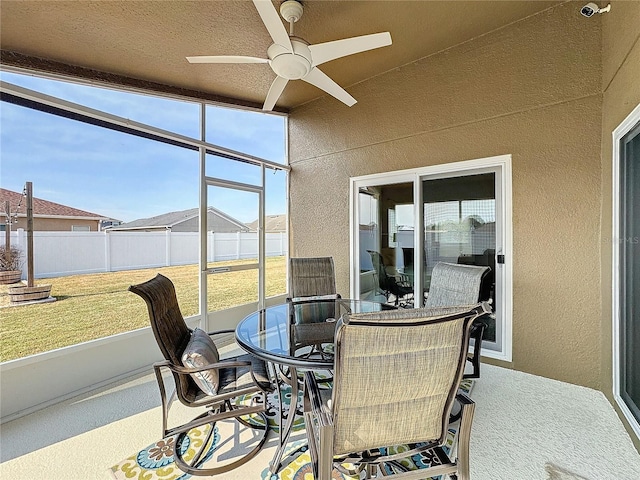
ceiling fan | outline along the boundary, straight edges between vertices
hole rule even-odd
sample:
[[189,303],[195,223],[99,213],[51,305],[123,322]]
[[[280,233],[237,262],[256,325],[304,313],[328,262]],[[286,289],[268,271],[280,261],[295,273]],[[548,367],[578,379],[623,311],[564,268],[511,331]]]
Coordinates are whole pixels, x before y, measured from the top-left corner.
[[289,80],[303,80],[323,90],[350,107],[357,102],[352,96],[319,69],[317,65],[342,57],[390,45],[392,42],[390,32],[385,32],[355,37],[318,44],[310,45],[303,39],[293,34],[294,23],[302,17],[303,5],[296,0],[285,0],[280,7],[280,14],[290,26],[288,34],[271,0],[252,0],[274,43],[267,50],[267,58],[244,56],[190,56],[185,58],[191,63],[268,63],[277,76],[270,88],[262,109],[268,111],[273,109]]

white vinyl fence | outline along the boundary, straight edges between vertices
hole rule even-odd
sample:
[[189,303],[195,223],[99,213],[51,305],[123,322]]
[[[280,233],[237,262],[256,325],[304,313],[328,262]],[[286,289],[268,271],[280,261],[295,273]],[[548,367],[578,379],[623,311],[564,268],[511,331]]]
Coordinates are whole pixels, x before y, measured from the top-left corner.
[[[197,264],[199,260],[199,234],[195,232],[34,232],[34,276],[40,278],[158,267]],[[211,262],[251,258],[257,258],[258,254],[257,232],[217,233],[209,232],[207,259]],[[266,256],[282,256],[287,254],[287,238],[285,233],[266,233]],[[11,245],[19,247],[26,260],[26,231],[19,229],[15,232],[11,232]],[[0,245],[5,243],[5,234],[0,237]],[[27,269],[25,263],[22,269],[25,278]]]

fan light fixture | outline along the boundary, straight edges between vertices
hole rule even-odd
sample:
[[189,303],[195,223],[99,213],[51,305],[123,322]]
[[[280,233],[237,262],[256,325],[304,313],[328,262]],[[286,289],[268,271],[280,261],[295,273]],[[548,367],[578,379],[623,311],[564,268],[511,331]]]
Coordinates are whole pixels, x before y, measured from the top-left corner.
[[267,50],[267,58],[243,56],[191,56],[186,59],[191,63],[268,63],[277,76],[270,88],[263,106],[263,110],[272,110],[287,84],[291,80],[302,80],[323,90],[350,107],[357,102],[352,96],[319,69],[317,65],[342,57],[390,45],[392,44],[390,32],[378,33],[311,45],[303,39],[294,35],[294,25],[303,15],[303,5],[296,0],[285,0],[280,7],[280,15],[289,25],[289,33],[285,28],[271,0],[252,0],[274,43]]

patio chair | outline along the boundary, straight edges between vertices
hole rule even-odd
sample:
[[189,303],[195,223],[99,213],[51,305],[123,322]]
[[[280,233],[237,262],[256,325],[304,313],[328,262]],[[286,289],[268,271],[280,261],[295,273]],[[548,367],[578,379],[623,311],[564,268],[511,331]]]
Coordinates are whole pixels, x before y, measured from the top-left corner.
[[[471,324],[475,319],[489,311],[488,303],[469,306],[395,310],[346,316],[337,322],[335,345],[334,381],[331,390],[321,390],[313,373],[305,372],[304,413],[314,478],[318,480],[331,480],[333,467],[345,473],[358,475],[365,470],[368,479],[374,473],[395,474],[398,479],[422,479],[445,474],[457,474],[458,480],[467,480],[469,476],[469,439],[475,404],[465,394],[458,391],[463,374]],[[462,418],[457,438],[457,459],[449,457],[442,447],[446,440],[450,411],[455,397],[462,405]],[[442,464],[417,471],[396,473],[403,468],[399,460],[431,449]],[[385,447],[405,445],[395,453]],[[345,464],[353,465],[356,471],[346,470]]]
[[[325,357],[332,354],[323,351],[322,344],[326,339],[332,339],[335,324],[325,320],[335,318],[335,304],[333,300],[341,298],[336,289],[334,263],[332,257],[295,257],[290,259],[290,296],[286,300],[292,303],[291,313],[293,322],[291,345],[300,348],[311,347],[309,355],[318,354]],[[289,383],[290,380],[287,373],[282,378]],[[281,367],[280,372],[284,373]]]
[[307,297],[311,297],[326,296],[334,298],[339,298],[336,289],[334,263],[332,257],[300,257],[290,259],[290,294],[292,299]]
[[[159,273],[156,277],[138,285],[129,286],[129,290],[144,299],[147,305],[151,326],[156,340],[165,360],[153,365],[161,396],[163,438],[176,435],[174,453],[175,463],[183,471],[193,475],[208,476],[227,472],[245,463],[258,453],[267,438],[267,420],[265,414],[266,392],[272,388],[265,363],[261,360],[249,355],[221,360],[210,336],[234,332],[229,330],[207,333],[197,328],[193,330],[188,327],[180,311],[173,282]],[[214,466],[202,466],[207,460],[210,441],[216,422],[233,418],[243,425],[261,432],[250,441],[257,444],[250,450],[244,444],[242,455],[236,460]],[[198,416],[186,423],[171,428],[167,427],[170,407],[176,396],[186,407],[204,407],[205,412],[198,408]],[[189,431],[207,424],[211,426],[198,451],[188,463],[182,456],[189,450],[180,448]],[[163,375],[167,370],[172,373],[176,389],[168,398]],[[237,406],[232,402],[237,396],[255,394],[254,400],[244,406]],[[263,425],[256,426],[248,423],[240,416],[255,415],[261,418]]]
[[[439,262],[434,266],[431,276],[430,288],[425,303],[426,308],[432,307],[466,305],[487,299],[481,297],[483,283],[489,279],[490,267],[483,267]],[[482,319],[478,319],[474,324],[471,331],[471,337],[474,341],[474,354],[469,353],[468,359],[474,369],[471,374],[465,374],[464,378],[480,378],[480,354],[483,334],[486,326]]]
[[409,283],[406,278],[399,274],[391,275],[388,272],[382,256],[379,252],[368,250],[374,269],[377,274],[380,288],[388,298],[390,295],[394,295],[394,304],[397,306],[402,304],[401,300],[410,295],[413,294],[413,288]]

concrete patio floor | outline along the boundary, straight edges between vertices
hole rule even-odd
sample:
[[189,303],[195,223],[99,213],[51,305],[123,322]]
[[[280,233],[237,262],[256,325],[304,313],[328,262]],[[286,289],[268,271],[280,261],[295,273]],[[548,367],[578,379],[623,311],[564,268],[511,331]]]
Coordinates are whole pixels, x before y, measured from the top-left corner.
[[[498,367],[482,365],[482,378],[476,382],[471,395],[477,405],[473,425],[471,443],[471,476],[473,480],[541,480],[550,478],[544,466],[550,463],[590,480],[640,480],[640,457],[622,424],[601,392]],[[73,480],[109,479],[111,466],[159,439],[161,418],[157,388],[153,375],[149,374],[45,409],[1,426],[1,451],[0,478],[6,480],[47,479]],[[218,477],[230,480],[258,480],[272,457],[276,441],[273,433],[265,448],[244,467]],[[304,431],[293,435],[292,440],[305,440]]]

